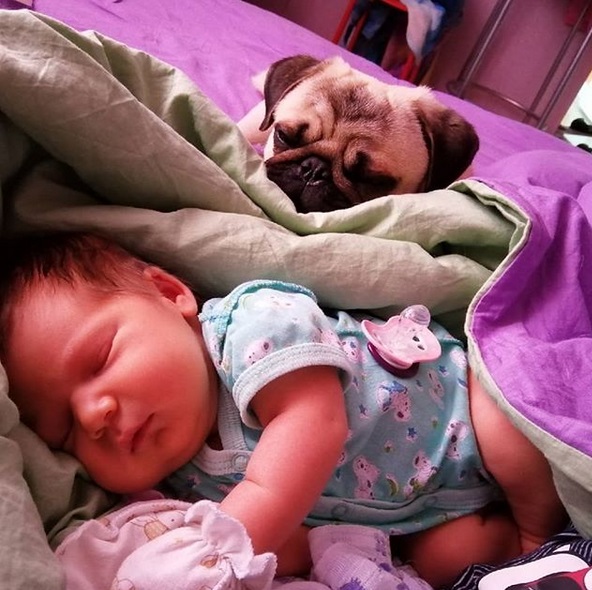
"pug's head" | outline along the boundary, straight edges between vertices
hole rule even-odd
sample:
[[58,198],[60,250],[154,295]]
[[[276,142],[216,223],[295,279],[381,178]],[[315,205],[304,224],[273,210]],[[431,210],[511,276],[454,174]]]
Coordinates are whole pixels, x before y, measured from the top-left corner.
[[321,61],[308,56],[295,56],[275,62],[266,73],[264,85],[265,115],[259,130],[270,133],[263,150],[268,177],[281,187],[293,201],[299,212],[340,210],[383,195],[422,192],[445,187],[460,176],[471,163],[480,143],[473,126],[455,112],[439,103],[428,88],[389,85],[354,69],[338,57]]

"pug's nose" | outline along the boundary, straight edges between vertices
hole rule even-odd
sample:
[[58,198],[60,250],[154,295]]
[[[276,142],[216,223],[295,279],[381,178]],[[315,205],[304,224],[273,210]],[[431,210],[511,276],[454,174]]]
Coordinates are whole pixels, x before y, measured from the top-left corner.
[[302,161],[300,165],[301,167],[303,178],[308,182],[325,181],[330,179],[330,168],[328,162],[325,160],[315,156],[309,156]]

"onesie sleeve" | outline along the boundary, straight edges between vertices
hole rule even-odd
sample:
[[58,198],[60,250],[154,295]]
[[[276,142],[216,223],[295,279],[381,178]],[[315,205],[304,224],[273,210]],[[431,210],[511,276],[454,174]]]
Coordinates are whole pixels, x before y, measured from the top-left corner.
[[307,366],[329,365],[342,370],[342,380],[348,383],[351,377],[351,366],[330,321],[318,305],[315,296],[310,290],[297,285],[275,281],[253,281],[239,286],[226,297],[207,301],[199,317],[202,324],[205,343],[220,377],[226,388],[230,391],[245,424],[253,428],[260,428],[259,423],[253,413],[249,411],[249,404],[254,395],[264,386],[282,375]]

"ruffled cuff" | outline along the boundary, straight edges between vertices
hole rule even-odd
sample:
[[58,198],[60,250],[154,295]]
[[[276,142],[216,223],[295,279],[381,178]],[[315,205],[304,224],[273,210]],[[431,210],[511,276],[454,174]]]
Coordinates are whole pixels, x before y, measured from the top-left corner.
[[252,545],[243,524],[221,511],[215,502],[202,501],[192,504],[168,500],[158,500],[145,502],[136,502],[101,519],[87,522],[63,542],[56,552],[64,568],[66,576],[66,590],[192,590],[198,588],[219,589],[269,590],[276,570],[276,557],[270,553],[254,555]]

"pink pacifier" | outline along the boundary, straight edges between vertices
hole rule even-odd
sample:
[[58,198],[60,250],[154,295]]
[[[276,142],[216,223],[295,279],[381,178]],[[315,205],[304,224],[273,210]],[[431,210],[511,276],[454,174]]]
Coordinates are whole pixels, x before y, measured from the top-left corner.
[[435,335],[428,328],[431,318],[429,310],[423,305],[413,305],[404,309],[400,315],[393,316],[385,324],[376,324],[368,320],[362,320],[361,327],[368,340],[368,349],[377,362],[385,369],[397,376],[404,377],[411,377],[417,372],[420,362],[438,359],[441,354],[441,346]]

